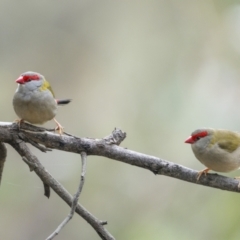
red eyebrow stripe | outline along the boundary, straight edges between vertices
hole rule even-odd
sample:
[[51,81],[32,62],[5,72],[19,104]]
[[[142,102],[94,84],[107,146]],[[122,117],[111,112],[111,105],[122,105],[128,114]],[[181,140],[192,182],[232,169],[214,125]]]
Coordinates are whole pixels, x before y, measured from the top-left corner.
[[194,140],[199,137],[200,138],[204,137],[208,135],[207,131],[204,131],[197,133],[192,136],[192,137]]
[[26,82],[30,80],[39,80],[40,79],[38,75],[34,74],[36,75],[24,75],[23,77],[23,81]]

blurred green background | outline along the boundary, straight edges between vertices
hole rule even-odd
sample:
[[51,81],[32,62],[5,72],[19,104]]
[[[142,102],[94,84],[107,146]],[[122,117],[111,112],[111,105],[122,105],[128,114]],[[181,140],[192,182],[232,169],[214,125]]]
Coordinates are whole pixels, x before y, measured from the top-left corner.
[[[226,128],[240,131],[240,2],[223,0],[181,1],[174,0],[102,1],[98,0],[62,1],[1,0],[0,5],[0,97],[1,121],[12,121],[17,119],[12,107],[12,97],[17,86],[14,80],[23,72],[30,70],[42,73],[50,82],[58,98],[73,98],[72,104],[59,109],[57,120],[65,127],[65,131],[78,136],[100,138],[109,134],[117,126],[127,133],[127,138],[121,145],[133,150],[152,155],[201,171],[203,167],[194,157],[190,147],[184,141],[192,131],[200,127]],[[97,217],[108,222],[107,229],[118,239],[156,240],[160,239],[177,240],[194,239],[198,240],[207,239],[240,239],[240,194],[223,191],[196,185],[163,176],[156,176],[149,171],[109,159],[98,157],[89,157],[86,181],[80,200],[81,204]],[[69,212],[69,208],[53,191],[50,199],[44,198],[42,183],[34,173],[30,173],[26,165],[11,147],[9,146],[0,192],[0,239],[9,240],[44,240],[58,225]],[[79,155],[57,151],[45,154],[30,146],[49,172],[73,194],[77,188],[80,176],[81,163]],[[59,233],[58,240],[100,239],[93,229],[78,215]],[[237,171],[226,175],[232,177],[240,175]],[[53,121],[43,125],[47,127],[54,127]]]

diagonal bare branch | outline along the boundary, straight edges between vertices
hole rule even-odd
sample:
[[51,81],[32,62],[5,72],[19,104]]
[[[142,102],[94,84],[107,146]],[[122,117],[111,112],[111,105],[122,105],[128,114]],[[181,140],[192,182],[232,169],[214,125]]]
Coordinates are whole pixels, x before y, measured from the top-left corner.
[[[37,127],[28,124],[24,124],[24,129],[23,131],[26,137],[34,141],[47,147],[48,148],[61,150],[80,154],[82,151],[86,152],[88,156],[93,155],[102,156],[136,166],[150,170],[155,174],[163,175],[175,178],[192,183],[229,191],[236,192],[240,192],[240,188],[238,188],[238,180],[215,174],[207,174],[206,177],[201,177],[199,181],[196,180],[198,171],[193,170],[172,162],[164,160],[160,158],[140,153],[112,144],[108,144],[105,139],[80,138],[72,136],[64,135],[60,136],[51,132],[43,131],[41,127],[39,132]],[[5,142],[11,142],[13,133],[17,134],[20,132],[14,123],[0,123],[0,141]]]
[[[198,171],[193,170],[178,164],[156,157],[133,151],[114,144],[109,139],[111,135],[102,139],[80,138],[77,137],[64,135],[60,137],[59,135],[46,131],[40,132],[24,130],[26,137],[43,145],[49,148],[72,152],[77,153],[86,152],[88,156],[93,155],[102,156],[119,161],[139,167],[147,169],[151,171],[155,174],[163,175],[175,178],[192,183],[229,191],[236,192],[240,192],[240,188],[238,188],[239,181],[235,179],[216,174],[207,174],[206,177],[201,177],[199,181],[197,181],[197,177]],[[114,129],[112,136],[117,131],[122,131],[118,129]],[[127,136],[122,132],[122,140]],[[117,135],[121,137],[121,134]],[[119,144],[121,140],[118,140]]]

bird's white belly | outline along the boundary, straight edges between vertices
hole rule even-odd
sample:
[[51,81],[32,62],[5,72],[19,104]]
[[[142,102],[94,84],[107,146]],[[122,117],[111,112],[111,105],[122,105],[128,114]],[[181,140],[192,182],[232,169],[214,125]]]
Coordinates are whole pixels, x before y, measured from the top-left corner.
[[221,149],[217,146],[213,146],[213,147],[203,153],[199,153],[194,151],[194,153],[197,159],[203,164],[210,169],[219,172],[231,172],[229,171],[237,170],[240,166],[240,148],[237,148],[234,152],[230,153],[222,149]]
[[57,108],[57,104],[55,100],[51,94],[47,92],[37,92],[31,93],[27,95],[23,95],[22,93],[16,92],[14,96],[13,103],[14,109],[17,115],[22,119],[34,124],[42,124],[45,122],[54,118],[56,114]]

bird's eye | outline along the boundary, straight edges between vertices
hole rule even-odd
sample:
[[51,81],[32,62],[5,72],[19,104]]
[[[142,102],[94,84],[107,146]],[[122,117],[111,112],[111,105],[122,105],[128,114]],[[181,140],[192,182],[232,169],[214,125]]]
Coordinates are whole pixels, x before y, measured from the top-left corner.
[[194,142],[198,141],[201,137],[197,136],[193,136],[193,138]]

